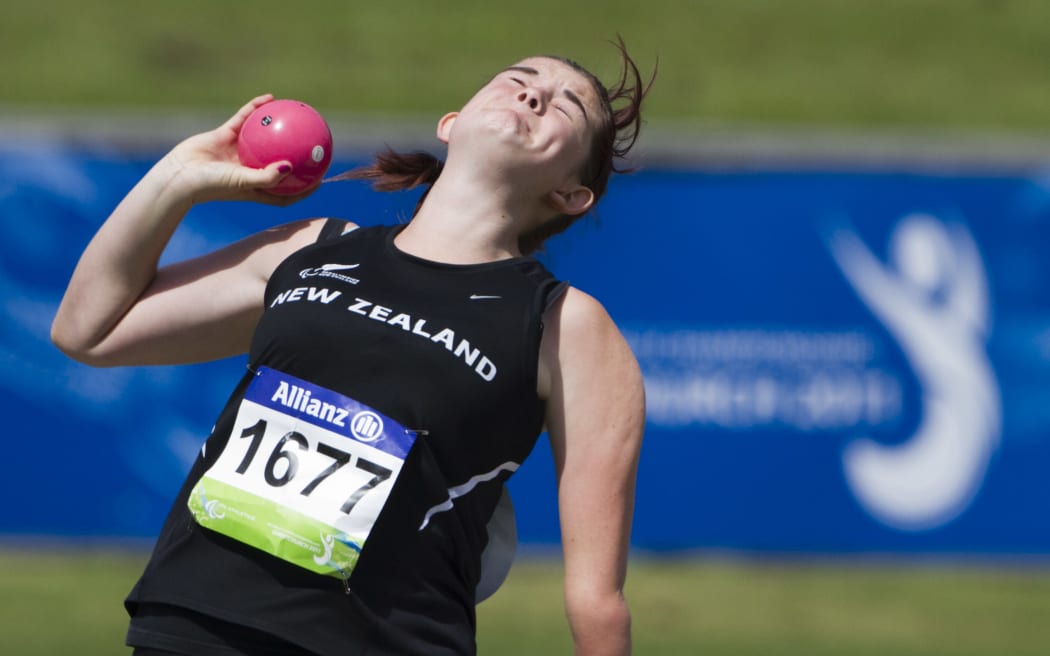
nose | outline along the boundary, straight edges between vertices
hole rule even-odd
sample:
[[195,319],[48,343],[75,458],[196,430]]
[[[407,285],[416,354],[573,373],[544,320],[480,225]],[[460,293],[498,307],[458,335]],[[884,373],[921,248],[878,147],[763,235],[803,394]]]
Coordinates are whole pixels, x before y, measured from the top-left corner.
[[530,86],[520,90],[517,96],[517,100],[525,104],[534,111],[541,112],[545,104],[544,97],[540,91]]

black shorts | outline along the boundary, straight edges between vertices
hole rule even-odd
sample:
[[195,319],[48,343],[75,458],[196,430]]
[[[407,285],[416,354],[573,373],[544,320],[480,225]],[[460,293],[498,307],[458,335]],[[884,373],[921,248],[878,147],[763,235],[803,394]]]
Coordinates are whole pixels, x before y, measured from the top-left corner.
[[184,608],[163,604],[147,604],[139,605],[131,620],[125,643],[134,648],[134,656],[317,656],[311,652],[263,631],[224,621]]

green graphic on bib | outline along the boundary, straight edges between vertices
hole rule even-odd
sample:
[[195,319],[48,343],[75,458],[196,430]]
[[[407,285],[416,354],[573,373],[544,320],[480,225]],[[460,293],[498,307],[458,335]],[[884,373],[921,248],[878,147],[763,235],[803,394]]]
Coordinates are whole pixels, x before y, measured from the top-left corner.
[[373,409],[330,390],[265,367],[258,371],[240,404],[232,432],[222,452],[193,488],[187,505],[197,524],[316,573],[348,578],[398,476],[416,434]]
[[332,531],[330,526],[292,510],[274,505],[267,500],[208,478],[203,478],[196,486],[189,502],[189,508],[200,525],[317,573],[347,578],[356,564],[364,539]]

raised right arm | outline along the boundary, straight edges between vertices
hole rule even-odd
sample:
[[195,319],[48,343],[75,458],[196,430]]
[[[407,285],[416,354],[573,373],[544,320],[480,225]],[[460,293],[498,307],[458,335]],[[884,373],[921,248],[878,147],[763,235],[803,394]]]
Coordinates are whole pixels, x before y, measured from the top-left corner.
[[323,221],[305,221],[264,231],[207,255],[158,269],[158,260],[177,226],[193,204],[214,200],[251,200],[272,204],[289,204],[309,194],[313,189],[293,197],[279,197],[260,191],[281,181],[283,161],[261,170],[240,166],[236,152],[237,135],[249,113],[272,97],[261,96],[251,101],[219,128],[187,139],[162,158],[131,190],[97,232],[79,260],[51,327],[52,342],[72,358],[97,366],[168,364],[209,360],[245,352],[262,306],[263,289],[273,268],[290,253],[315,239]]

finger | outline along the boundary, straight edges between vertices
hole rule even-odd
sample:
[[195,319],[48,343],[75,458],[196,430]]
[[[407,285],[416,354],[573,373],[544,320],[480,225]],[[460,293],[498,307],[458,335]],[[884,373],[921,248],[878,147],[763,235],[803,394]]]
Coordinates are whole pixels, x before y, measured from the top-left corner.
[[291,163],[286,160],[282,160],[272,163],[263,168],[242,167],[240,178],[242,187],[249,188],[263,189],[275,186],[281,182],[292,170]]
[[[294,194],[285,193],[279,194],[275,194],[269,191],[270,187],[265,187],[254,191],[253,193],[265,197],[259,201],[272,205],[287,206],[298,202],[308,197],[318,190],[322,183],[322,180],[317,180],[308,187]],[[282,175],[281,180],[286,176]]]

